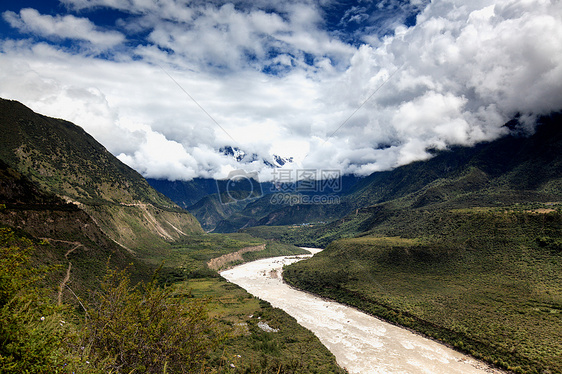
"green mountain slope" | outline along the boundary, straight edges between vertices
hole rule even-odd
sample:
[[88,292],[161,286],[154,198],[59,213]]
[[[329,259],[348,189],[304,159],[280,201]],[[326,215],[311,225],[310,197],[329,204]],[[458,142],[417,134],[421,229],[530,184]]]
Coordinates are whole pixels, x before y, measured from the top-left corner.
[[[134,263],[133,274],[136,280],[146,276],[153,271],[105,235],[88,214],[74,204],[68,203],[54,195],[43,192],[38,186],[0,160],[0,227],[6,226],[15,229],[22,235],[35,237],[42,244],[37,246],[34,260],[36,264],[47,265],[60,264],[60,269],[51,274],[51,282],[58,285],[65,276],[66,268],[71,269],[67,283],[71,285],[72,292],[83,295],[87,288],[94,286],[105,270],[105,264],[122,269]],[[68,299],[75,303],[74,296],[65,288],[60,290],[63,300]]]
[[392,220],[385,223],[386,228],[360,237],[337,240],[329,244],[324,251],[310,260],[290,266],[284,271],[284,278],[294,286],[349,304],[398,324],[414,329],[487,361],[519,373],[561,373],[562,336],[562,207],[548,209],[522,210],[488,209],[468,209],[407,214],[400,216],[408,221]]
[[169,198],[181,207],[189,210],[188,207],[192,206],[204,198],[210,195],[215,195],[217,192],[217,183],[214,179],[196,178],[190,181],[184,181],[180,180],[172,181],[147,178],[148,183],[154,188]]
[[366,205],[341,219],[328,224],[297,228],[279,227],[273,230],[261,226],[245,230],[250,233],[302,244],[327,246],[325,251],[308,261],[292,265],[284,271],[285,279],[295,286],[351,305],[450,344],[477,357],[518,373],[553,373],[562,371],[559,358],[562,354],[562,127],[562,116],[557,114],[543,119],[535,134],[529,137],[513,135],[471,148],[459,148],[440,153],[430,160],[411,164],[388,172],[374,174],[363,181],[346,197],[351,204]]
[[0,99],[0,156],[7,164],[27,177],[46,191],[78,205],[89,214],[99,227],[112,239],[123,246],[132,249],[149,249],[191,233],[201,233],[202,229],[193,216],[178,207],[170,200],[152,188],[141,175],[118,160],[81,128],[67,121],[47,117],[37,114],[18,102]]
[[437,153],[431,160],[412,163],[390,171],[375,173],[358,183],[347,197],[348,201],[359,208],[397,199],[405,199],[406,204],[416,207],[425,206],[447,201],[458,200],[462,205],[463,196],[471,195],[471,204],[476,200],[482,200],[482,204],[505,203],[524,201],[526,192],[538,200],[560,199],[562,194],[562,114],[554,114],[540,120],[536,133],[527,137],[514,133],[496,141],[478,144],[474,147],[456,147],[450,150]]

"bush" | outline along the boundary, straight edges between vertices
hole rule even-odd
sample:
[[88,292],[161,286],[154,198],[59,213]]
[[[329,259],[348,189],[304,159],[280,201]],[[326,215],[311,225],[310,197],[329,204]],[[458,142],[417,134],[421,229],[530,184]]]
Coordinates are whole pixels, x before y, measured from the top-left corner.
[[155,280],[148,284],[132,285],[126,271],[108,270],[97,292],[93,293],[92,299],[85,307],[86,312],[80,314],[67,305],[58,306],[51,298],[53,290],[45,286],[45,276],[49,274],[49,267],[35,267],[30,263],[34,247],[32,240],[19,236],[11,229],[0,228],[0,373],[6,374],[78,373],[205,373],[201,369],[207,356],[223,340],[213,320],[207,316],[205,300],[197,299],[180,300],[174,297],[169,289],[158,287]]
[[30,266],[30,260],[33,249],[33,242],[29,239],[18,237],[12,230],[5,228],[0,228],[0,373],[56,373],[64,364],[65,354],[62,349],[65,339],[67,328],[62,315],[62,310],[49,300],[46,290],[38,285],[47,272],[47,268],[34,268]]
[[105,361],[105,369],[120,373],[140,372],[145,373],[163,373],[167,371],[175,373],[198,373],[206,356],[218,345],[222,338],[213,320],[207,316],[206,303],[196,299],[182,300],[174,299],[169,288],[158,288],[155,280],[147,285],[132,286],[126,273],[109,270],[98,292],[93,295],[93,300],[89,303],[88,314],[83,331],[84,345],[88,347],[92,357]]

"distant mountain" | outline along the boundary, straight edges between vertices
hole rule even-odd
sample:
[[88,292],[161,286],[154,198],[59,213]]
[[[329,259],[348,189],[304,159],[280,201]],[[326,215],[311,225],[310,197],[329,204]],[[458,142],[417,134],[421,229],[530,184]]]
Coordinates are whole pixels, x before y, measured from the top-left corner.
[[110,238],[124,247],[131,249],[148,250],[168,241],[176,239],[188,233],[202,232],[200,225],[192,215],[180,208],[168,198],[152,188],[142,176],[121,162],[81,128],[69,122],[40,115],[18,102],[0,99],[0,158],[10,167],[28,178],[44,191],[75,204],[87,213],[93,220]]
[[509,204],[517,202],[558,200],[562,198],[562,114],[555,113],[541,118],[533,135],[525,136],[514,130],[507,136],[492,142],[481,143],[473,147],[455,147],[445,151],[437,152],[433,158],[403,166],[390,171],[373,173],[355,186],[345,199],[358,208],[399,199],[402,205],[417,208],[442,204],[455,205],[487,205]]
[[[485,208],[497,208],[519,206],[533,209],[534,203],[547,210],[549,206],[557,207],[562,201],[562,113],[556,113],[540,118],[534,134],[526,136],[515,130],[503,138],[471,147],[457,147],[438,152],[429,160],[416,162],[388,171],[374,173],[360,181],[346,193],[341,196],[340,213],[345,213],[334,219],[328,219],[318,211],[317,219],[330,222],[294,232],[282,230],[271,236],[268,228],[246,228],[247,232],[260,236],[286,240],[300,245],[325,246],[333,240],[343,237],[372,234],[394,236],[420,235],[431,231],[431,223],[426,217],[445,217],[451,210]],[[278,219],[269,221],[260,220],[256,225],[278,225]],[[295,205],[284,211],[285,216],[300,206]]]
[[[223,155],[231,157],[241,164],[239,168],[243,169],[245,163],[250,163],[259,160],[260,158],[257,154],[253,153],[249,153],[237,147],[226,146],[219,149],[219,150]],[[286,164],[293,162],[293,157],[283,157],[275,154],[267,159],[262,157],[262,162],[267,166],[273,168],[281,167]]]
[[[329,220],[341,217],[350,212],[352,207],[345,204],[320,204],[298,203],[303,200],[302,195],[311,196],[320,196],[324,192],[316,191],[299,192],[299,185],[276,185],[270,181],[253,187],[259,190],[254,198],[246,199],[246,195],[242,191],[238,191],[239,196],[234,196],[236,201],[226,204],[219,198],[217,190],[191,205],[186,207],[199,221],[205,230],[222,233],[235,232],[240,229],[257,225],[264,225],[299,224]],[[188,186],[185,191],[193,190],[192,186],[201,186],[200,181],[194,180],[186,182],[176,182],[162,181],[158,184],[153,184],[157,189],[171,198],[178,204],[190,197],[180,193],[176,194],[168,188],[177,184]],[[361,178],[350,176],[342,176],[341,181],[341,187],[338,192],[329,194],[334,200],[339,201],[339,196],[349,191]]]
[[147,182],[155,189],[169,198],[182,208],[187,209],[203,198],[209,195],[215,195],[217,192],[217,184],[215,179],[198,178],[188,181],[177,180],[172,181],[161,179],[155,179],[147,178]]
[[292,158],[294,157],[284,157],[276,155],[273,155],[273,159],[271,163],[270,161],[264,160],[264,163],[269,166],[274,168],[277,167],[281,167],[285,165],[285,164],[292,163],[294,159]]

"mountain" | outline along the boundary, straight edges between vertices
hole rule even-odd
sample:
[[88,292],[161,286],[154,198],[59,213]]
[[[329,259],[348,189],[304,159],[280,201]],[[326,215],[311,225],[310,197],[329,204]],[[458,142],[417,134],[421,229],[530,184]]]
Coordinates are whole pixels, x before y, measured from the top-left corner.
[[[311,196],[324,196],[324,191],[303,191],[302,184],[263,182],[253,181],[252,186],[252,198],[248,198],[248,193],[244,194],[245,183],[241,184],[241,189],[231,187],[227,180],[217,180],[196,178],[190,181],[172,181],[148,179],[149,183],[156,189],[193,214],[205,230],[220,233],[236,232],[240,229],[261,224],[275,225],[284,224],[301,224],[339,218],[350,212],[352,207],[345,204],[331,204],[340,201],[340,197],[349,192],[362,178],[351,176],[340,176],[337,192],[330,192],[330,204],[301,203]],[[237,195],[233,198],[224,199],[225,191],[228,195]],[[218,192],[219,188],[223,194],[223,198],[219,198]]]
[[168,198],[152,188],[142,176],[121,162],[81,128],[69,122],[40,115],[18,102],[0,99],[0,158],[10,167],[23,175],[46,192],[76,205],[86,212],[100,229],[110,238],[121,246],[133,250],[149,251],[169,241],[177,239],[189,233],[201,233],[202,229],[194,217],[186,211],[180,208]]
[[[284,368],[303,373],[311,368],[327,373],[343,373],[332,354],[307,330],[298,325],[293,318],[248,294],[242,289],[226,282],[207,264],[213,259],[242,256],[245,261],[266,256],[301,254],[303,249],[242,235],[205,235],[193,217],[150,187],[138,174],[122,164],[79,128],[71,123],[38,115],[19,103],[0,101],[0,309],[0,372],[51,372],[55,371],[97,373],[124,370],[131,372],[140,369],[144,372],[216,372],[225,367],[224,351],[241,353],[235,359],[237,370],[245,372],[277,372]],[[274,336],[259,329],[259,319],[284,327]],[[293,357],[307,347],[307,355],[297,362]],[[220,316],[207,314],[215,308],[220,308]],[[256,346],[256,339],[267,340],[268,344]],[[247,252],[248,247],[263,249],[258,252]],[[159,286],[174,283],[173,289]]]
[[478,202],[485,205],[528,201],[530,199],[544,201],[560,199],[562,182],[562,114],[555,113],[539,120],[534,135],[525,136],[516,131],[496,141],[482,143],[472,147],[455,147],[449,150],[436,153],[430,160],[415,162],[390,171],[373,173],[355,186],[347,199],[358,207],[368,206],[392,200],[403,199],[403,203],[415,207],[419,207],[444,203],[463,205],[463,198],[471,204]]
[[[238,147],[226,146],[219,149],[219,152],[226,156],[230,157],[240,163],[240,169],[244,169],[244,164],[253,162],[259,160],[260,158],[257,154],[253,153],[248,153]],[[286,164],[293,162],[293,157],[284,157],[273,154],[270,159],[262,158],[262,162],[267,166],[272,168],[281,167]]]
[[193,180],[187,181],[177,180],[173,181],[158,179],[146,178],[147,182],[155,189],[169,198],[182,208],[187,209],[208,195],[213,195],[217,193],[217,184],[214,179],[202,178],[194,178]]
[[284,270],[284,279],[291,285],[346,304],[441,341],[494,365],[515,373],[562,373],[561,354],[562,270],[562,114],[555,113],[540,119],[533,135],[526,135],[513,131],[506,137],[469,148],[459,147],[436,153],[432,159],[414,163],[386,172],[374,173],[356,185],[342,200],[357,207],[351,214],[323,225],[296,227],[253,227],[242,231],[302,245],[326,247],[323,251],[309,260],[291,265]]
[[515,133],[493,142],[480,144],[472,148],[460,148],[438,154],[435,158],[425,163],[418,163],[406,166],[387,175],[372,175],[369,183],[358,188],[353,194],[353,199],[371,204],[394,200],[413,208],[431,207],[436,208],[445,207],[499,206],[520,203],[559,201],[562,197],[562,151],[562,115],[555,114],[542,118],[533,136],[521,136]]
[[[499,205],[530,201],[546,201],[559,199],[561,163],[557,155],[561,154],[560,129],[561,114],[555,113],[541,118],[533,135],[520,132],[515,120],[507,123],[508,135],[496,141],[480,143],[473,147],[456,146],[444,151],[435,151],[433,157],[426,161],[419,161],[388,171],[374,173],[364,178],[341,176],[341,191],[328,194],[330,203],[305,203],[302,195],[314,195],[323,196],[323,192],[295,192],[295,186],[281,186],[281,191],[288,191],[280,200],[270,196],[278,191],[273,183],[260,183],[263,196],[246,200],[242,199],[234,205],[223,204],[212,195],[218,192],[212,180],[203,179],[184,182],[150,181],[157,189],[194,214],[208,232],[232,232],[254,226],[298,225],[332,221],[343,218],[350,213],[357,213],[367,207],[388,202],[387,206],[417,208],[442,206]],[[225,152],[234,156],[241,155],[240,150],[226,147]],[[337,234],[336,221],[330,231]],[[343,222],[359,220],[353,216]],[[364,221],[361,230],[370,224]],[[327,244],[331,238],[326,238],[322,245]],[[537,176],[536,170],[542,170]]]
[[[94,285],[97,279],[102,277],[106,264],[118,268],[125,268],[133,264],[131,270],[135,279],[142,278],[153,271],[128,251],[116,244],[103,232],[92,218],[75,204],[69,203],[55,195],[45,192],[36,184],[0,160],[0,226],[6,226],[18,230],[18,234],[41,239],[33,260],[39,265],[60,264],[67,268],[73,292],[83,295],[86,290]],[[65,270],[61,269],[51,274],[53,282],[60,282],[64,277]],[[66,299],[74,297],[66,291],[62,296]],[[6,233],[5,228],[2,234]]]

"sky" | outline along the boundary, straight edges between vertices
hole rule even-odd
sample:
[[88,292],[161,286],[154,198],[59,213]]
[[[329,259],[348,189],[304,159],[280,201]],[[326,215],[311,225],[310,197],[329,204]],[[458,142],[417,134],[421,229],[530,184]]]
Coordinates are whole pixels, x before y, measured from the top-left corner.
[[[0,0],[0,97],[19,101],[39,113],[71,121],[82,127],[122,161],[150,179],[189,180],[196,177],[223,178],[235,169],[258,173],[262,181],[272,178],[267,162],[275,155],[294,159],[283,168],[329,170],[362,176],[431,157],[432,152],[496,139],[508,133],[504,123],[517,116],[522,130],[531,132],[535,117],[562,109],[562,0],[356,0],[203,1],[195,0]],[[240,162],[220,151],[229,145],[248,155]]]

